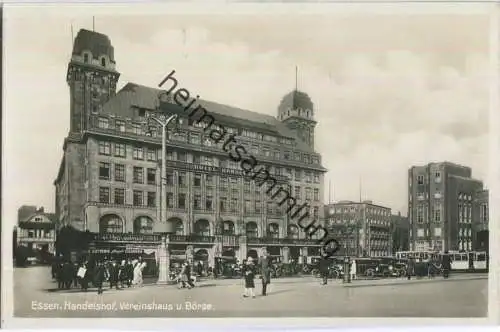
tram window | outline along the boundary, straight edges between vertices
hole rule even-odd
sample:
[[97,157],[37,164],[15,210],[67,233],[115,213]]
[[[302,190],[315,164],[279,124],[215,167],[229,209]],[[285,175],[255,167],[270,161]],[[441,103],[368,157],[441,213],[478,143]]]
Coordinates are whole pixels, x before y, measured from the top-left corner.
[[479,261],[486,261],[486,254],[482,253],[478,253],[477,255],[476,253],[476,260]]

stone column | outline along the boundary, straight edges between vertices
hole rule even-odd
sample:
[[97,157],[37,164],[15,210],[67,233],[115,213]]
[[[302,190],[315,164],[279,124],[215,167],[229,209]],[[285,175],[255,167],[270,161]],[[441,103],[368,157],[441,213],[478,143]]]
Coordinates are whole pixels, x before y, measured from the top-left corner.
[[158,252],[159,270],[159,276],[157,284],[167,284],[169,280],[170,268],[170,255],[168,245],[169,247],[169,240],[168,236],[166,237],[162,237]]
[[288,264],[289,262],[289,255],[290,257],[289,252],[290,252],[289,247],[282,247],[281,250],[281,254],[283,257],[283,263]]
[[239,243],[238,258],[242,263],[245,258],[246,258],[248,250],[247,243],[247,239],[246,235],[241,235],[239,238]]

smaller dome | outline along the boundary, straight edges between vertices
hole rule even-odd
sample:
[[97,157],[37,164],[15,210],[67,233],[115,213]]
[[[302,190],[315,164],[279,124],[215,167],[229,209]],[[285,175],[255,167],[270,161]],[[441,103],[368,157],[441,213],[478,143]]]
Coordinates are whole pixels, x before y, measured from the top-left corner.
[[92,56],[96,59],[103,55],[107,55],[110,61],[114,63],[115,62],[114,55],[114,49],[108,36],[97,32],[91,31],[85,29],[81,29],[78,33],[75,39],[73,49],[73,54],[80,55],[83,51],[88,50],[92,53]]
[[289,108],[294,109],[298,109],[309,110],[313,111],[314,105],[310,98],[306,93],[296,90],[294,90],[284,96],[282,99],[278,109],[280,113],[289,109]]

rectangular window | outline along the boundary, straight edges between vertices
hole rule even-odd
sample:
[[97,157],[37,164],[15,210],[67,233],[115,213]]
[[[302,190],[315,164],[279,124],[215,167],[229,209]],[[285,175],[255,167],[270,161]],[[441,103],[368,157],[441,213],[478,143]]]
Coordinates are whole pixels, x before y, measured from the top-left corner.
[[133,193],[133,205],[136,206],[143,206],[143,193],[142,191],[134,190]]
[[268,148],[264,148],[263,151],[264,156],[269,157],[270,155],[270,150]]
[[306,188],[305,191],[306,200],[311,200],[312,196],[311,198],[312,195],[311,188]]
[[319,217],[319,208],[317,207],[313,207],[313,215],[314,219],[318,219]]
[[144,158],[144,149],[141,147],[134,147],[133,150],[133,159],[139,160],[143,160]]
[[283,156],[285,160],[289,160],[290,158],[290,153],[289,151],[285,151],[283,154]]
[[296,169],[295,172],[295,181],[299,181],[303,180],[301,178],[301,170]]
[[182,209],[185,209],[186,207],[186,194],[182,193],[179,193],[178,202],[178,207]]
[[111,143],[109,142],[100,141],[98,144],[98,153],[101,155],[110,155],[111,153]]
[[273,212],[273,203],[268,201],[266,205],[266,209],[268,214],[272,214]]
[[178,186],[181,187],[185,187],[186,185],[186,173],[182,172],[179,172],[178,175]]
[[194,197],[193,205],[195,210],[201,210],[202,207],[201,202],[201,195],[199,194],[195,194]]
[[120,132],[125,132],[126,130],[125,121],[120,120],[116,120],[115,123],[115,129]]
[[315,188],[314,191],[314,199],[315,201],[319,201],[319,189]]
[[201,174],[195,174],[194,176],[193,183],[194,181],[193,185],[196,187],[200,187],[201,185]]
[[157,159],[157,151],[154,149],[148,148],[147,151],[147,160],[150,161],[156,161]]
[[208,175],[207,173],[206,178],[206,185],[208,186],[212,186],[213,184],[213,177],[212,175]]
[[209,195],[206,198],[205,206],[206,210],[211,211],[213,210],[213,197]]
[[300,193],[301,192],[300,188],[301,190],[300,186],[296,186],[295,189],[295,197],[293,198],[298,199],[302,198],[299,196],[301,196]]
[[434,208],[434,221],[437,222],[441,222],[441,207],[440,205],[436,205]]
[[115,181],[120,182],[125,182],[125,165],[121,164],[115,164],[114,175],[114,177]]
[[275,150],[274,153],[274,158],[276,159],[280,159],[280,152],[279,150]]
[[422,206],[418,206],[417,208],[416,215],[416,219],[417,223],[422,223],[424,222],[423,218],[424,220],[423,212],[423,208]]
[[155,185],[156,183],[156,169],[152,168],[148,168],[147,171],[147,183],[150,185]]
[[173,173],[166,173],[166,181],[167,185],[174,185],[174,180],[173,182],[174,177]]
[[249,200],[245,200],[244,207],[244,212],[252,212],[252,208],[251,201]]
[[102,162],[100,162],[99,165],[99,179],[104,180],[110,180],[110,167],[111,167],[110,163]]
[[114,146],[114,156],[119,157],[125,158],[126,156],[126,146],[125,144],[115,143]]
[[133,170],[133,183],[142,184],[144,183],[144,179],[143,174],[144,176],[144,171],[142,167],[134,167]]
[[250,181],[246,179],[244,181],[244,192],[250,192]]
[[301,160],[301,156],[300,153],[296,152],[295,154],[294,152],[294,158],[296,161],[300,161]]
[[422,185],[424,184],[424,176],[422,175],[418,175],[417,178],[417,184]]
[[177,152],[177,160],[179,161],[186,162],[187,160],[187,154],[184,152]]
[[261,202],[258,200],[256,200],[255,203],[255,211],[256,213],[260,213],[261,211]]
[[166,154],[166,159],[169,160],[174,160],[173,153],[172,151],[167,151]]
[[167,207],[172,208],[174,207],[173,201],[174,203],[173,197],[173,193],[169,192],[166,195]]
[[99,117],[98,122],[98,128],[104,129],[108,129],[109,127],[109,118]]
[[110,188],[108,187],[100,187],[99,190],[99,202],[101,203],[105,203],[109,204],[110,200]]
[[143,134],[143,129],[141,125],[142,124],[133,123],[132,126],[132,133],[136,135],[143,135],[144,133]]
[[220,200],[220,212],[226,212],[228,207],[227,206],[227,198],[225,197],[221,197]]
[[231,212],[237,212],[238,210],[238,199],[236,198],[232,198],[231,201]]
[[114,191],[114,204],[122,205],[125,204],[125,189],[121,188],[115,188]]
[[156,192],[148,192],[147,195],[147,206],[150,207],[155,207],[156,205]]
[[193,155],[193,163],[196,164],[201,164],[201,156],[197,155]]
[[320,181],[319,174],[315,173],[314,176],[314,183],[320,183]]
[[221,187],[226,187],[227,189],[228,183],[228,179],[225,177],[220,177],[220,183]]

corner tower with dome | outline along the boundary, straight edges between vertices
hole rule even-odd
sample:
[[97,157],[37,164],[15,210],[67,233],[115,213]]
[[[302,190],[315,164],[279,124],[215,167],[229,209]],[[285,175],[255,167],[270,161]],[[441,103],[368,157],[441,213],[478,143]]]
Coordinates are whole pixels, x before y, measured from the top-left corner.
[[287,127],[295,133],[295,135],[308,145],[312,149],[314,149],[314,130],[317,122],[314,119],[314,105],[310,98],[306,93],[296,90],[294,90],[283,97],[278,109],[278,119],[284,123]]
[[[139,255],[152,264],[147,274],[155,274],[155,257],[165,229],[176,230],[170,236],[171,262],[186,259],[187,254],[207,267],[218,261],[230,262],[250,256],[255,257],[262,247],[267,247],[269,253],[284,262],[304,260],[319,255],[320,242],[307,238],[305,232],[286,214],[286,207],[269,198],[264,187],[245,177],[240,164],[233,161],[223,149],[222,142],[214,142],[202,124],[193,122],[183,108],[174,103],[157,103],[162,90],[126,81],[117,89],[119,74],[111,39],[103,33],[81,29],[74,41],[66,77],[69,88],[69,131],[64,141],[62,158],[55,182],[57,228],[84,232],[90,239],[86,254],[110,256]],[[314,150],[314,133],[313,106],[306,94],[296,91],[284,98],[280,106],[280,118],[202,99],[197,100],[228,131],[238,136],[238,142],[264,166],[278,183],[289,188],[290,194],[301,204],[307,202],[316,225],[323,220],[323,176],[326,170],[321,163],[321,155]],[[161,128],[146,131],[144,124],[148,115],[177,113],[179,117],[176,133],[167,142],[167,159],[161,160]],[[63,244],[56,244],[56,249],[74,246],[76,241],[67,235],[58,237]],[[161,200],[160,185],[163,180],[168,184],[165,198]],[[167,167],[166,179],[160,178],[160,166],[163,161]],[[161,203],[166,205],[166,217],[159,220]]]

